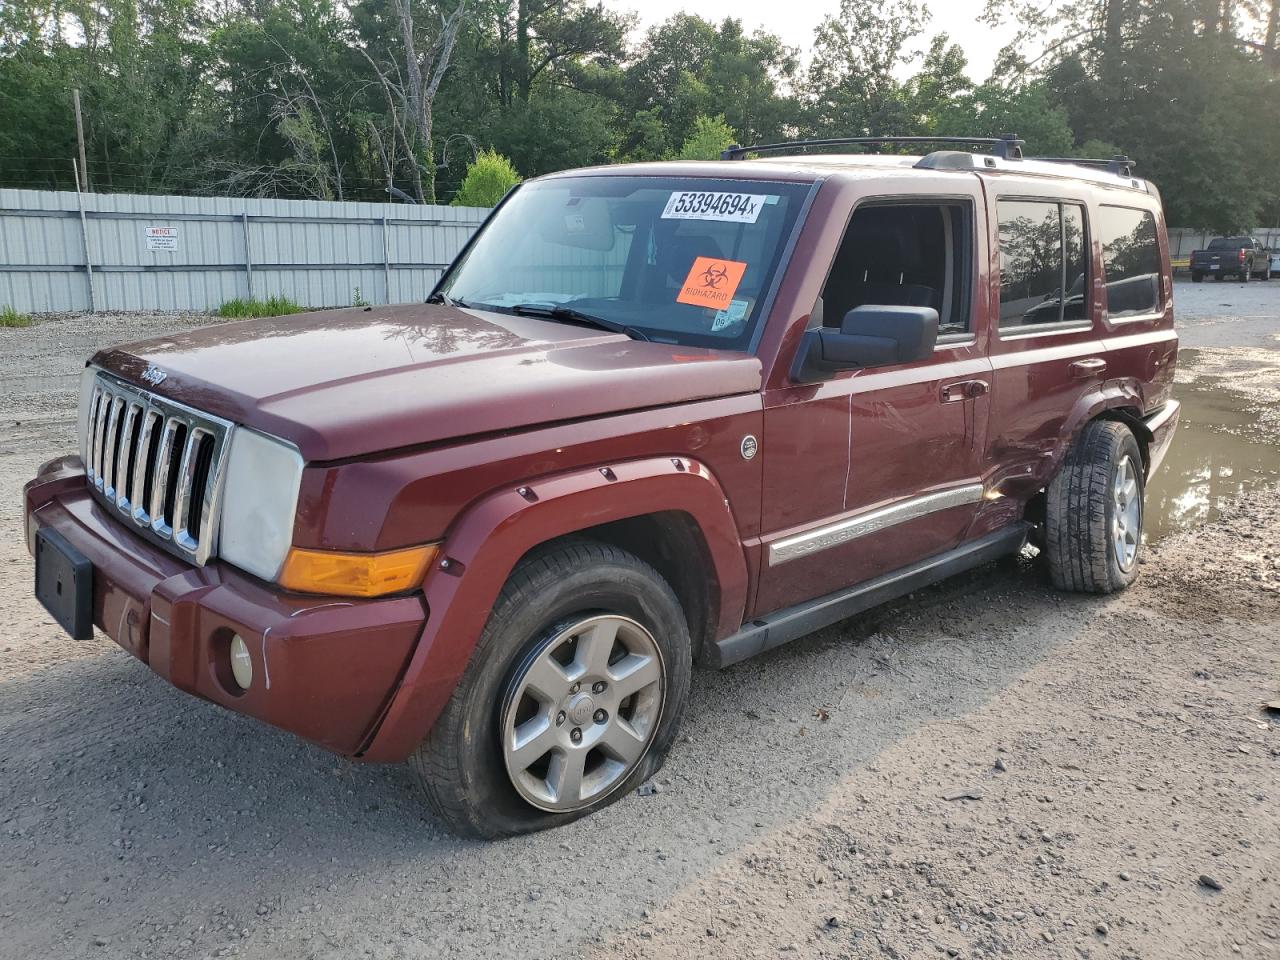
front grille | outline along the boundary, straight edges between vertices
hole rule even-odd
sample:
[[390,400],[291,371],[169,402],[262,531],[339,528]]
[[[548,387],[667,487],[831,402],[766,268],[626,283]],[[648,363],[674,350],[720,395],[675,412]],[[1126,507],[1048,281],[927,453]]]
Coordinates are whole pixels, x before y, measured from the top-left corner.
[[142,534],[189,561],[202,565],[215,555],[223,472],[233,424],[139,389],[105,373],[97,373],[87,419],[87,477],[94,495]]

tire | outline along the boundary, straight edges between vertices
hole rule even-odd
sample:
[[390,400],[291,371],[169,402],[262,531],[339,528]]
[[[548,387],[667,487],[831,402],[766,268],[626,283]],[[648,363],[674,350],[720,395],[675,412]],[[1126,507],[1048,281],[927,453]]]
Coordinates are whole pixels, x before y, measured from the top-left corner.
[[[1065,461],[1047,490],[1045,551],[1052,583],[1060,590],[1106,594],[1126,588],[1137,575],[1142,546],[1143,499],[1145,487],[1142,452],[1130,428],[1118,422],[1098,420],[1088,423],[1069,451]],[[1118,494],[1118,480],[1127,466],[1131,487],[1124,498]],[[1123,555],[1118,547],[1118,540],[1124,547]]]
[[[445,824],[459,834],[490,839],[542,830],[574,821],[622,797],[658,771],[674,739],[689,696],[692,669],[691,640],[685,615],[670,585],[648,564],[615,546],[585,540],[565,543],[533,555],[518,566],[502,589],[464,675],[434,727],[409,760],[429,805]],[[624,689],[625,677],[593,703],[585,686],[572,689],[573,702],[548,697],[544,706],[533,675],[555,654],[571,649],[576,659],[560,671],[571,676],[582,658],[579,637],[614,624],[621,625],[613,651],[624,641],[657,647],[656,669],[662,679],[618,704],[607,700],[612,692]],[[533,805],[540,795],[528,787],[537,777],[507,773],[514,754],[514,726],[526,704],[538,705],[541,732],[530,741],[553,735],[557,741],[544,755],[547,784],[578,755],[589,765],[580,790],[614,776],[607,789],[571,808],[557,809],[554,797]],[[623,762],[589,744],[596,731],[621,729],[627,708],[632,710],[624,729],[646,732],[647,742],[619,773],[608,765]],[[559,740],[576,721],[579,741]],[[602,726],[603,704],[617,709]],[[636,720],[641,704],[646,711],[648,727]]]
[[1204,278],[1203,273],[1197,272],[1193,272],[1191,275],[1191,279],[1193,283],[1202,283]]
[[1242,270],[1239,275],[1239,278],[1242,283],[1249,283],[1252,278],[1252,267]]

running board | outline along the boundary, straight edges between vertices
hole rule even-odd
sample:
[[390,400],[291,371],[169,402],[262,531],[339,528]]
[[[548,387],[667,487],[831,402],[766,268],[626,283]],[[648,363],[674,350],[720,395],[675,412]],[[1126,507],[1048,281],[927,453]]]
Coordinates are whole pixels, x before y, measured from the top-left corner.
[[753,620],[736,633],[715,642],[707,650],[707,664],[717,668],[725,668],[889,601],[957,574],[1019,551],[1026,543],[1032,525],[1020,522],[941,554],[851,587]]

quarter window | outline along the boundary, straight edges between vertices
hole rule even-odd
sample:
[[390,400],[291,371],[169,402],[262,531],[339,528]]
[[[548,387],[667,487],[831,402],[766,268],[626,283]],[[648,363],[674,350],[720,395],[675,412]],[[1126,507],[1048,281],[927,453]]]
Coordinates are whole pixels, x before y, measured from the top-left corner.
[[1079,205],[1040,201],[1008,200],[997,203],[1000,269],[1000,328],[1004,330],[1068,322],[1085,323],[1089,321],[1086,223],[1083,208]]
[[1113,319],[1157,313],[1160,305],[1159,287],[1160,260],[1155,219],[1149,211],[1112,206],[1101,206],[1099,215],[1098,232],[1102,244],[1109,316]]

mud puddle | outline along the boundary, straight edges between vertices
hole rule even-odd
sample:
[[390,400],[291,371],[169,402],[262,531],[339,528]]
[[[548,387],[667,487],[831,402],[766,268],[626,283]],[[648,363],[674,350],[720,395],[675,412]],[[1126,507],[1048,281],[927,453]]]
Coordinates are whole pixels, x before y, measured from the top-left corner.
[[1246,403],[1238,392],[1227,390],[1212,381],[1202,379],[1190,384],[1179,384],[1176,395],[1182,405],[1178,432],[1161,468],[1146,491],[1144,528],[1149,543],[1176,532],[1218,519],[1221,505],[1261,486],[1280,481],[1280,446],[1258,423],[1257,407]]

